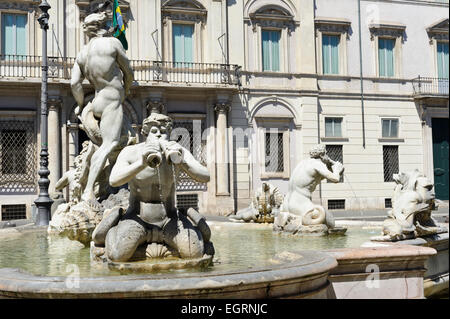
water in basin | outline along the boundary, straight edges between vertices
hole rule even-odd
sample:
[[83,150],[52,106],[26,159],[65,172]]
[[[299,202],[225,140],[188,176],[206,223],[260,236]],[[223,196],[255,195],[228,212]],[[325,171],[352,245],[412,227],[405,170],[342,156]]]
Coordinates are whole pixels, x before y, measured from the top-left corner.
[[[275,254],[285,251],[312,250],[321,250],[358,247],[372,237],[380,233],[380,229],[372,227],[349,227],[346,236],[300,237],[274,234],[270,225],[240,224],[211,222],[212,239],[216,252],[213,266],[203,271],[209,272],[213,271],[224,272],[243,270],[270,266]],[[36,275],[57,276],[65,276],[72,275],[79,271],[80,277],[91,277],[120,275],[119,272],[97,267],[90,263],[89,250],[80,243],[56,236],[49,236],[43,231],[23,231],[23,233],[0,237],[0,268],[19,268]],[[178,270],[169,272],[174,273],[199,272],[198,270]],[[165,276],[168,272],[162,272],[153,276]]]

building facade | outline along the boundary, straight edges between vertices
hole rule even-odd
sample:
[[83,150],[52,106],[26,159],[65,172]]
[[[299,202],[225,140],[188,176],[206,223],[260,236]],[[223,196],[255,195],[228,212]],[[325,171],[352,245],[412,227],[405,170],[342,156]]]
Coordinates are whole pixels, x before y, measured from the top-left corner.
[[[162,110],[174,119],[175,137],[207,166],[212,180],[206,184],[195,183],[186,176],[178,176],[177,196],[178,206],[197,206],[203,214],[226,215],[248,205],[253,191],[267,180],[286,194],[290,176],[297,163],[307,156],[310,148],[318,143],[325,144],[331,157],[344,163],[346,173],[339,184],[322,183],[314,195],[314,200],[330,209],[377,209],[389,207],[394,187],[392,173],[418,169],[435,181],[437,198],[448,201],[448,27],[448,1],[390,0],[255,0],[132,0],[119,2],[127,26],[128,54],[135,76],[135,82],[123,108],[139,137],[141,123],[152,109]],[[37,198],[39,140],[41,33],[37,20],[39,1],[29,0],[16,1],[0,0],[0,190],[1,220],[31,217],[33,201]],[[74,112],[76,105],[70,90],[71,68],[77,53],[87,40],[82,31],[82,20],[103,1],[71,0],[48,0],[51,6],[48,39],[50,73],[48,113],[51,192],[60,175],[72,167],[86,137]],[[94,92],[86,81],[87,99],[92,99]]]

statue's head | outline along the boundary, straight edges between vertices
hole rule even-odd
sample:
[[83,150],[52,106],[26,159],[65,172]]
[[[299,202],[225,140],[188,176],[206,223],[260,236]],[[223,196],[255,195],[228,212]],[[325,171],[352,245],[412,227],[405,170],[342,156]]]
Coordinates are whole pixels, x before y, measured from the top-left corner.
[[393,178],[396,183],[402,185],[402,191],[412,191],[417,193],[420,197],[422,202],[427,203],[435,199],[435,194],[433,189],[434,185],[429,179],[417,170],[413,171],[404,173],[405,172],[401,172],[393,175]]
[[158,138],[164,139],[168,140],[169,139],[173,124],[172,119],[168,116],[163,114],[157,113],[151,113],[151,115],[144,120],[142,128],[141,133],[147,138],[150,134]]
[[319,159],[323,158],[326,154],[326,149],[325,145],[321,144],[320,144],[316,146],[312,147],[309,153],[311,158],[318,159]]
[[265,193],[266,192],[270,190],[270,185],[268,183],[264,182],[262,184],[262,189]]
[[110,18],[106,12],[101,12],[97,13],[93,13],[87,16],[84,20],[83,26],[83,30],[85,33],[89,38],[94,37],[103,36],[107,34],[108,32],[107,28],[106,23]]

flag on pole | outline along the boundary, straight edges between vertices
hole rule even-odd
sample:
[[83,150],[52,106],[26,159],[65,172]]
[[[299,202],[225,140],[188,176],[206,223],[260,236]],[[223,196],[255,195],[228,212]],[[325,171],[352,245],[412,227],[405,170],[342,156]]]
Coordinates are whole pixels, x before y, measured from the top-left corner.
[[113,11],[113,26],[115,30],[114,37],[118,38],[122,44],[125,50],[128,50],[128,43],[126,39],[125,32],[125,25],[124,25],[122,16],[118,1],[119,0],[114,0]]

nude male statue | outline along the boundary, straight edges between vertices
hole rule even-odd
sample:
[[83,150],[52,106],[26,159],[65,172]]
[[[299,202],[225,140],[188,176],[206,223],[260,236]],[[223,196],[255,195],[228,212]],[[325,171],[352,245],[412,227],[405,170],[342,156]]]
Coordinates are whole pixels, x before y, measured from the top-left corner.
[[200,164],[189,151],[177,143],[169,140],[172,125],[172,121],[168,116],[156,113],[152,113],[143,123],[142,133],[146,137],[146,141],[142,143],[125,147],[119,155],[110,175],[110,184],[115,187],[128,183],[130,192],[129,206],[125,214],[119,211],[112,213],[104,218],[93,233],[93,240],[96,246],[105,246],[105,252],[108,258],[113,261],[128,261],[133,255],[139,246],[147,244],[157,243],[168,247],[174,255],[183,258],[199,258],[203,256],[206,250],[211,249],[213,244],[209,243],[210,231],[202,216],[193,209],[188,209],[187,216],[179,212],[175,206],[175,186],[174,176],[178,176],[180,168],[192,178],[201,183],[208,182],[210,178],[208,169]]
[[290,214],[300,217],[301,224],[305,226],[324,224],[334,229],[334,221],[331,215],[326,212],[322,206],[313,204],[311,198],[313,192],[318,184],[324,179],[336,183],[338,183],[344,170],[342,163],[331,160],[326,153],[325,145],[319,145],[311,149],[309,158],[302,161],[297,165],[292,174],[289,184],[288,192],[280,209],[280,213],[276,218],[276,224],[285,225]]
[[[97,151],[93,154],[88,179],[81,200],[94,207],[98,204],[94,192],[94,185],[110,154],[127,144],[120,146],[120,141],[124,131],[123,125],[124,117],[122,104],[125,98],[129,94],[133,79],[133,73],[124,49],[120,41],[116,38],[107,36],[107,30],[102,28],[106,23],[108,17],[106,12],[92,14],[86,17],[84,23],[84,31],[90,39],[89,43],[79,52],[72,71],[71,86],[73,95],[78,105],[76,110],[77,116],[83,110],[82,118],[86,113],[91,112],[93,119],[99,119],[99,125],[96,120],[91,122],[100,127],[92,127],[92,123],[84,122],[83,123],[91,140],[97,140],[100,145]],[[95,87],[95,96],[92,102],[87,105],[84,111],[84,93],[82,84],[85,77]],[[99,131],[100,138],[91,132]]]

